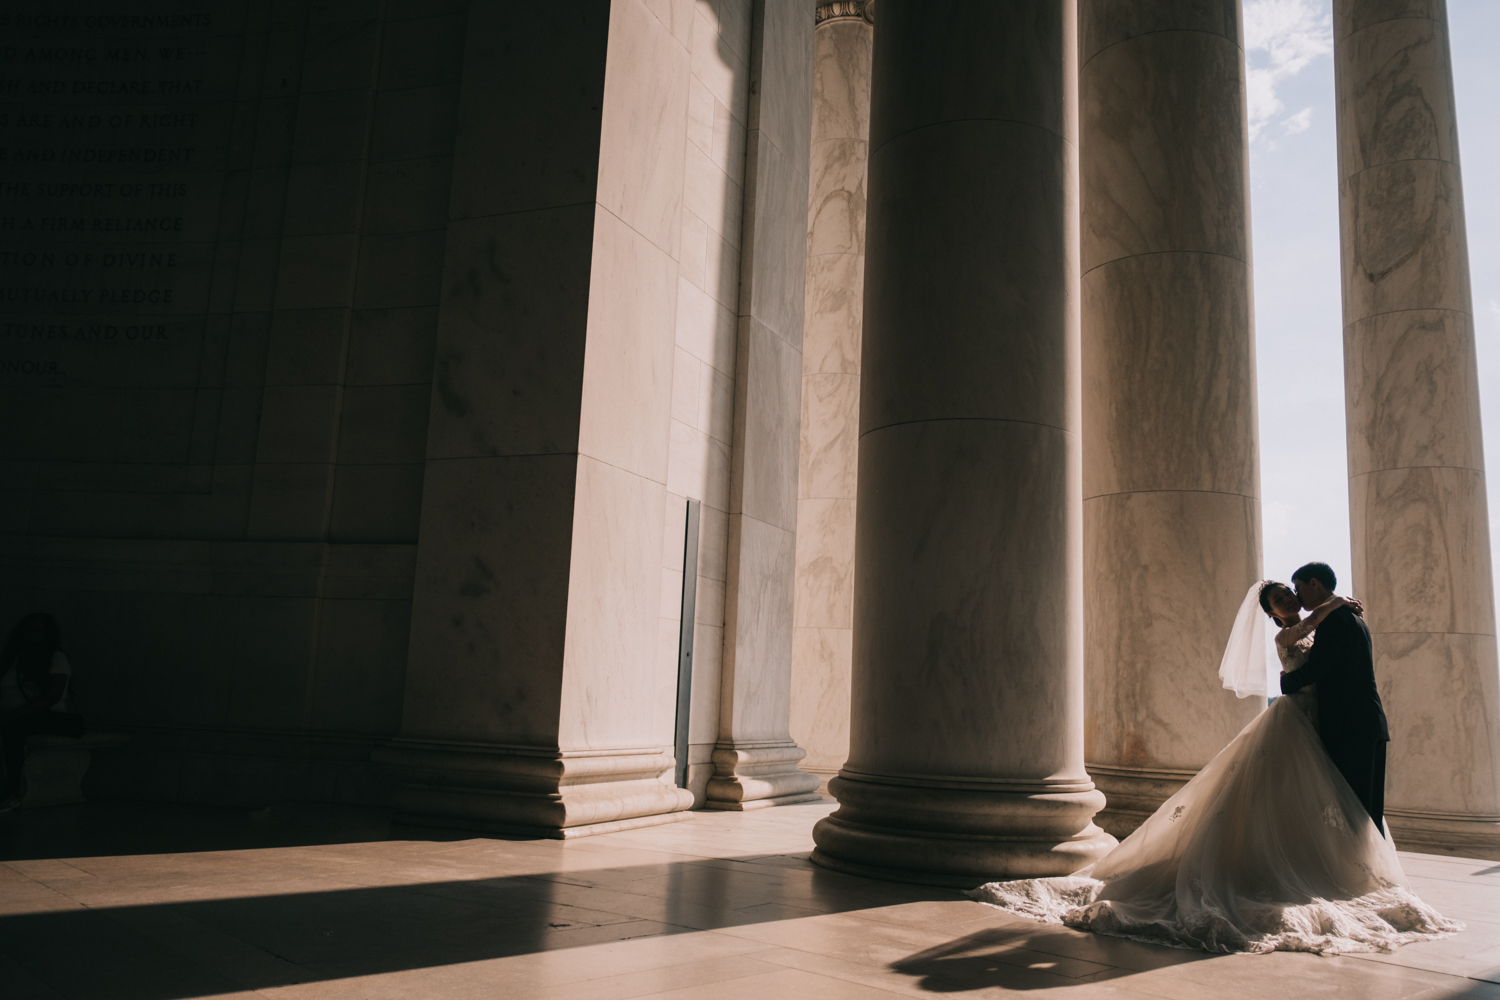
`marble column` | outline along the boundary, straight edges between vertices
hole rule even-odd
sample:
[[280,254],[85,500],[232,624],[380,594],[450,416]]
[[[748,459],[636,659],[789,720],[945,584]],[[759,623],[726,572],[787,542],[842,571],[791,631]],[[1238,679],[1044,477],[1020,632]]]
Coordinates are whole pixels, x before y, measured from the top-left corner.
[[849,683],[852,642],[855,494],[858,442],[859,361],[863,298],[865,199],[873,3],[859,1],[819,4],[814,39],[813,101],[802,388],[792,682],[791,734],[808,753],[801,766],[824,780],[836,773],[848,756]]
[[1334,13],[1344,312],[1345,373],[1354,590],[1365,602],[1374,642],[1376,670],[1390,725],[1386,818],[1397,843],[1406,848],[1500,858],[1500,692],[1473,322],[1446,12],[1443,0],[1335,0]]
[[1131,832],[1265,707],[1263,699],[1239,699],[1222,687],[1217,671],[1238,607],[1261,571],[1255,363],[1252,323],[1245,81],[1239,2],[1184,4],[1170,0],[1083,0],[1079,3],[1085,640],[1085,743],[1089,772],[1110,802],[1098,822],[1117,837]]
[[1061,875],[1091,863],[1116,843],[1091,820],[1105,802],[1084,769],[1078,331],[1076,44],[1073,0],[1018,0],[1008,3],[881,0],[873,60],[865,312],[862,357],[850,759],[830,787],[841,808],[814,828],[816,862],[845,872],[912,881],[968,886],[995,876]]
[[[396,807],[413,821],[541,836],[571,837],[685,818],[694,796],[674,784],[669,732],[657,724],[657,669],[673,361],[691,57],[692,7],[665,19],[641,0],[569,8],[476,0],[469,9],[435,357],[401,735],[376,755],[396,779]],[[642,141],[641,121],[652,122],[651,140]]]
[[797,477],[812,69],[812,22],[800,0],[756,0],[752,3],[750,76],[728,523],[728,563],[718,739],[712,754],[714,773],[707,783],[707,807],[738,811],[816,799],[819,780],[796,766],[805,754],[790,737],[789,726],[797,508]]

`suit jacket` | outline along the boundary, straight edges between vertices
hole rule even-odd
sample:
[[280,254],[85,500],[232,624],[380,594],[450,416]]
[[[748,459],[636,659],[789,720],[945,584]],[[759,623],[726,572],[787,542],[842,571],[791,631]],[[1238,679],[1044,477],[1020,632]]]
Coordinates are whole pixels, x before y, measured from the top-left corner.
[[1331,613],[1316,630],[1313,647],[1304,666],[1281,676],[1282,692],[1289,694],[1316,682],[1320,735],[1326,745],[1360,742],[1376,743],[1390,740],[1387,723],[1375,680],[1370,633],[1362,618],[1345,605]]

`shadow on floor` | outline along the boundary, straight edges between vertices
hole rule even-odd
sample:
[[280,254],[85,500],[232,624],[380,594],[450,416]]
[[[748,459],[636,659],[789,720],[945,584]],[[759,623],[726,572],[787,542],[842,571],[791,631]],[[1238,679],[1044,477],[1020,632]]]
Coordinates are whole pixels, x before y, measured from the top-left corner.
[[[840,913],[953,894],[949,891],[843,885],[844,876],[819,871],[797,885],[775,883],[754,859],[718,859],[725,867],[711,868],[684,863],[572,872],[140,904],[75,906],[50,912],[0,916],[0,963],[46,990],[5,996],[108,997],[112,1000],[175,1000],[412,972],[594,945],[649,944],[643,941],[824,913]],[[1117,978],[1139,972],[1141,953],[1161,953],[1147,967],[1222,958],[1120,942],[1133,950],[1135,971],[1058,953],[1096,946],[1058,930],[988,929],[890,965],[921,990],[945,994],[980,989],[1033,990],[1084,982],[1097,972]],[[496,966],[463,971],[464,978],[515,989],[512,977],[526,978],[526,969]],[[409,995],[441,996],[443,983],[426,981]],[[633,962],[618,950],[609,958],[628,971]],[[771,895],[789,902],[739,904]],[[630,913],[589,909],[590,902]],[[694,946],[683,944],[685,962]]]
[[[1113,982],[1148,970],[1226,958],[1084,934],[997,914],[922,907],[961,899],[953,890],[875,881],[815,868],[802,855],[676,856],[589,840],[569,843],[480,837],[468,832],[399,827],[377,810],[287,805],[254,812],[216,808],[95,802],[0,818],[0,869],[0,997],[10,998],[108,998],[112,1000],[178,1000],[305,984],[317,997],[478,995],[553,986],[557,969],[565,969],[574,994],[591,978],[674,963],[727,960],[766,948],[901,977],[883,987],[934,993],[1028,991]],[[1460,981],[1443,996],[1496,998],[1494,986]],[[1361,963],[1344,974],[1388,971]],[[834,914],[832,921],[794,922]]]
[[388,809],[306,803],[282,803],[254,810],[240,808],[94,799],[87,803],[20,810],[0,815],[0,861],[65,857],[92,857],[179,853],[404,840],[452,841],[473,838],[472,831],[410,827],[391,823]]
[[[911,955],[888,966],[892,971],[916,978],[916,988],[941,993],[991,989],[1014,991],[1057,988],[1059,976],[1086,982],[1114,979],[1149,969],[1215,960],[1225,956],[1153,946],[1099,936],[1072,937],[1059,929],[1028,933],[999,928],[987,928]],[[1055,946],[1062,939],[1073,945],[1060,949]],[[1129,952],[1128,961],[1122,961],[1122,952]]]
[[[571,848],[558,842],[476,837],[472,832],[399,828],[375,811],[297,805],[252,812],[191,806],[93,802],[83,806],[27,810],[0,819],[0,993],[9,997],[107,997],[111,1000],[171,1000],[422,970],[629,941],[632,948],[684,934],[928,900],[956,900],[955,891],[872,881],[818,869],[796,856],[697,858],[653,864],[616,864],[583,841]],[[453,973],[505,978],[507,965]]]

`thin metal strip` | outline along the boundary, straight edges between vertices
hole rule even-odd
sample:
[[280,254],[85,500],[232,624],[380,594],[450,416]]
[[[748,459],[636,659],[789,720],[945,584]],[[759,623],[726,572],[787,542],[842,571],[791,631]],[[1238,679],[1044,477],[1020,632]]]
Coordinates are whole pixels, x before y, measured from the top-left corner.
[[689,498],[687,502],[682,586],[674,750],[676,761],[676,786],[687,788],[689,736],[691,705],[692,665],[698,556],[700,511],[701,503]]

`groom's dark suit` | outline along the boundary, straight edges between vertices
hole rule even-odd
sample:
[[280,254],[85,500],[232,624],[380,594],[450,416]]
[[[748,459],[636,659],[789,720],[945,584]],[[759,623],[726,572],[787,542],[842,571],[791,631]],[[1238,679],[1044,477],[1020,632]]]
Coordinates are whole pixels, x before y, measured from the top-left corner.
[[1319,735],[1330,756],[1382,831],[1386,748],[1390,735],[1375,681],[1370,633],[1362,618],[1345,605],[1332,612],[1316,629],[1314,643],[1305,665],[1281,677],[1282,692],[1289,694],[1316,682]]

